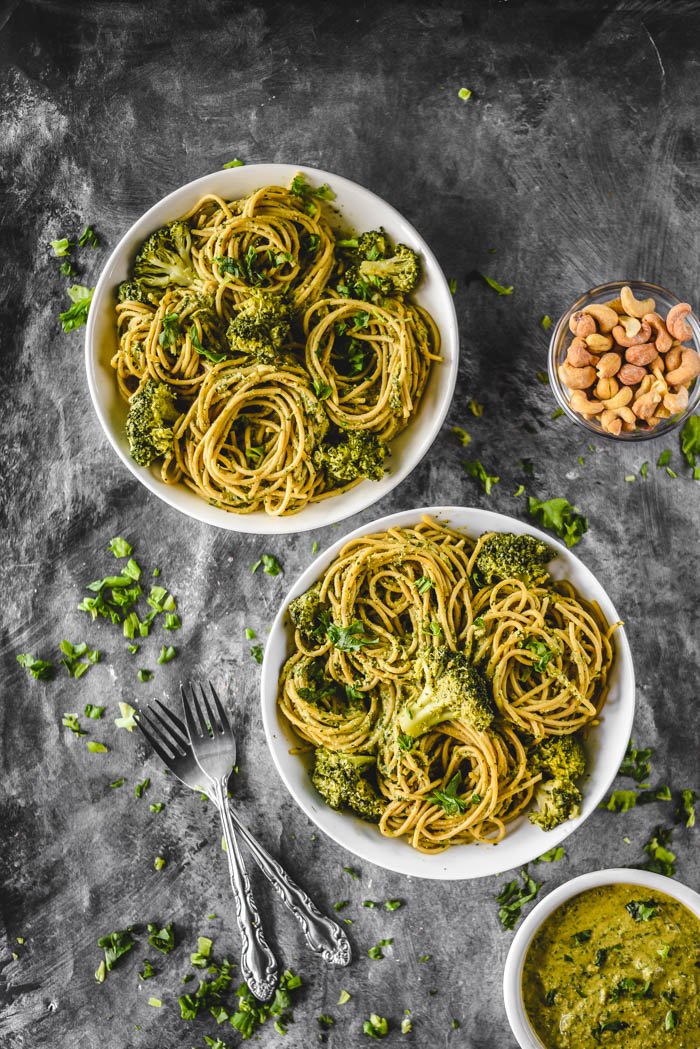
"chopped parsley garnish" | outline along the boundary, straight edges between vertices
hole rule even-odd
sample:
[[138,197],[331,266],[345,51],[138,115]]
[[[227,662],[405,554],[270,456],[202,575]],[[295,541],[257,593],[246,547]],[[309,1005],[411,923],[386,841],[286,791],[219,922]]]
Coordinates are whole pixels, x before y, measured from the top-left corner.
[[251,572],[255,573],[260,566],[262,566],[264,573],[273,576],[277,576],[282,572],[282,568],[279,562],[275,556],[268,554],[263,554],[251,567]]
[[535,863],[548,862],[546,863],[559,861],[565,858],[565,851],[563,846],[556,846],[544,853],[534,860]]
[[134,790],[135,798],[140,799],[151,784],[150,777],[146,777],[145,779],[135,785]]
[[668,1032],[676,1028],[678,1020],[677,1013],[672,1010],[668,1010],[665,1016],[664,1023],[664,1030]]
[[468,403],[468,407],[473,416],[478,417],[476,418],[483,416],[484,410],[484,405],[472,398]]
[[700,416],[693,415],[689,417],[686,421],[681,431],[680,438],[681,450],[689,466],[694,469],[694,479],[700,479],[698,475],[698,464],[695,456],[700,456]]
[[656,901],[652,900],[643,901],[637,900],[633,900],[626,904],[625,908],[636,923],[646,922],[658,916],[660,910],[660,906]]
[[412,1021],[410,1016],[405,1016],[402,1020],[400,1029],[402,1034],[406,1034],[411,1033],[413,1029],[412,1025]]
[[352,996],[348,991],[343,989],[340,993],[337,1004],[339,1005],[343,1005],[350,1001]]
[[144,668],[140,668],[137,675],[139,682],[146,683],[154,677],[153,672]]
[[461,87],[458,92],[458,96],[461,100],[465,101],[471,98],[472,94],[471,90],[465,87]]
[[213,945],[213,941],[207,937],[198,937],[198,946],[197,951],[192,953],[190,957],[191,964],[196,968],[207,968],[210,963],[211,957],[211,949]]
[[505,884],[495,898],[500,905],[498,916],[502,926],[506,929],[512,930],[521,916],[523,906],[536,898],[542,883],[538,883],[530,876],[526,866],[521,870],[522,886],[516,879]]
[[60,661],[67,669],[69,676],[78,679],[84,675],[92,665],[100,661],[101,653],[97,650],[90,650],[86,642],[82,642],[76,645],[66,640],[61,640],[60,649],[64,656]]
[[313,380],[313,388],[317,398],[320,400],[325,400],[332,392],[332,387],[327,383],[317,380]]
[[113,720],[118,729],[119,728],[131,732],[136,728],[136,722],[135,718],[136,710],[130,705],[124,702],[119,702],[120,717]]
[[389,899],[385,901],[384,906],[386,911],[392,912],[398,909],[403,905],[403,901],[399,899]]
[[122,787],[124,785],[125,781],[124,777],[121,777],[111,782],[109,785],[110,788],[115,789]]
[[642,865],[644,869],[665,875],[672,878],[676,871],[675,863],[677,855],[667,847],[671,840],[672,830],[658,826],[649,841],[644,845],[643,850],[649,857],[648,861]]
[[159,927],[157,924],[149,923],[147,927],[148,931],[148,943],[155,949],[164,954],[170,953],[175,948],[175,937],[172,921],[163,927]]
[[160,653],[157,660],[158,664],[165,664],[175,658],[176,654],[176,649],[172,646],[162,646]]
[[429,962],[432,958],[432,954],[426,954],[419,956],[418,961],[420,963],[425,963]]
[[62,726],[69,728],[76,736],[83,736],[87,734],[84,730],[81,729],[77,713],[64,713],[62,720]]
[[166,630],[176,630],[181,628],[181,619],[177,613],[166,613],[163,628]]
[[633,778],[638,785],[649,780],[651,770],[651,758],[653,753],[652,748],[636,749],[632,740],[629,741],[627,751],[618,771],[619,775]]
[[523,648],[534,653],[536,658],[531,667],[536,671],[544,673],[550,661],[553,657],[555,653],[546,645],[535,638],[531,638],[523,643]]
[[109,749],[104,743],[96,741],[87,741],[86,747],[89,752],[98,753],[106,753]]
[[93,295],[95,289],[78,285],[74,285],[66,289],[72,304],[66,311],[62,312],[59,316],[64,332],[68,332],[86,324],[88,314]]
[[452,426],[451,431],[463,447],[466,447],[471,441],[471,435],[461,427],[457,426]]
[[453,277],[449,279],[448,284],[450,292],[453,296],[456,294],[457,288],[457,278]]
[[96,945],[104,950],[104,964],[107,972],[110,972],[121,958],[133,948],[135,942],[131,934],[131,929],[114,931],[99,938]]
[[233,159],[223,164],[223,169],[229,169],[244,166],[244,162],[238,158],[233,158]]
[[422,576],[415,581],[415,586],[417,591],[422,594],[434,587],[434,583],[429,577]]
[[427,796],[427,800],[438,806],[442,807],[443,811],[449,816],[455,816],[465,811],[467,807],[467,803],[462,799],[456,796],[462,783],[462,774],[458,770],[446,786],[444,791],[434,791]]
[[499,296],[507,296],[512,294],[514,289],[513,286],[506,287],[497,282],[496,280],[484,274],[479,274],[483,279],[491,288],[497,292]]
[[479,460],[462,460],[461,465],[470,477],[481,482],[486,495],[490,495],[493,488],[500,481],[500,477],[495,475],[489,475],[483,465]]
[[93,228],[89,225],[87,225],[78,240],[78,246],[83,247],[89,246],[92,250],[98,247],[100,242],[98,237]]
[[400,751],[404,752],[411,750],[415,741],[414,737],[403,733],[399,733],[397,740]]
[[155,971],[153,967],[151,962],[146,958],[143,963],[143,968],[138,973],[138,978],[143,981],[151,978],[155,975]]
[[636,806],[637,802],[637,793],[633,790],[619,790],[613,792],[604,807],[609,811],[614,812],[626,812]]
[[230,1023],[247,1041],[269,1018],[275,1018],[274,1025],[278,1033],[285,1033],[291,1018],[289,1011],[292,1005],[291,993],[302,985],[301,977],[289,970],[283,973],[273,998],[270,1002],[262,1003],[253,996],[244,982],[238,989],[238,1008],[229,1018]]
[[50,241],[50,245],[53,251],[54,256],[58,258],[62,258],[69,255],[72,247],[71,241],[67,238],[62,238]]
[[564,411],[560,406],[554,410],[550,416],[550,419],[553,421],[564,415]]
[[695,803],[698,798],[697,792],[691,789],[685,789],[681,791],[681,798],[680,805],[677,811],[677,818],[681,821],[685,822],[686,827],[693,828],[696,822]]
[[541,324],[542,328],[546,331],[550,329],[552,325],[552,318],[546,313],[541,320]]
[[347,867],[343,867],[343,871],[347,874],[354,880],[360,880],[360,874],[352,868],[345,866]]
[[542,502],[531,496],[528,500],[528,511],[530,516],[563,539],[567,547],[572,547],[578,543],[588,528],[588,520],[582,515],[564,498],[556,498]]
[[524,494],[525,489],[523,484],[519,484],[515,491],[513,493],[513,497],[517,498]]
[[343,909],[349,905],[350,900],[341,900],[333,903],[333,908],[335,911],[339,911]]
[[546,372],[539,370],[535,374],[538,382],[543,385],[549,385],[549,378]]
[[661,452],[658,458],[657,463],[657,468],[661,468],[667,466],[671,459],[671,451],[667,449]]
[[348,626],[339,625],[332,621],[327,612],[322,612],[319,617],[320,624],[324,631],[326,637],[334,647],[341,651],[356,651],[363,647],[380,643],[379,639],[369,636],[365,631],[364,625],[358,620],[352,620]]
[[154,861],[154,869],[157,871],[161,871],[166,865],[166,860],[161,856],[157,856]]
[[263,644],[257,644],[250,647],[250,653],[255,662],[262,665],[263,659]]
[[149,809],[151,813],[158,814],[164,809],[165,805],[163,802],[153,803],[149,804]]
[[40,659],[28,653],[18,653],[16,657],[17,662],[29,672],[35,679],[44,681],[53,679],[55,669],[54,665],[49,661]]
[[364,1021],[363,1026],[363,1032],[370,1037],[376,1039],[384,1038],[388,1032],[388,1023],[387,1019],[376,1014],[372,1013],[369,1019]]

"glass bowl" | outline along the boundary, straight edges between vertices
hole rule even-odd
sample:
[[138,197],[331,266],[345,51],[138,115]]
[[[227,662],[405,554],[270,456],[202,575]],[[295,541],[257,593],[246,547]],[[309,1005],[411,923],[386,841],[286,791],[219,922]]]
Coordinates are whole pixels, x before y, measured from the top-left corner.
[[[664,435],[678,428],[696,409],[700,401],[700,382],[697,378],[689,389],[689,400],[687,408],[682,412],[663,420],[651,429],[644,428],[615,435],[604,431],[594,415],[587,419],[570,408],[566,388],[559,376],[559,366],[565,359],[569,341],[573,337],[569,328],[569,321],[572,314],[590,304],[601,304],[619,297],[622,288],[628,284],[637,299],[654,298],[656,305],[655,310],[665,317],[670,309],[682,300],[666,289],[648,282],[631,280],[627,281],[613,281],[589,290],[566,310],[555,325],[550,342],[548,354],[548,371],[550,384],[559,406],[570,419],[590,433],[613,440],[631,442],[647,440]],[[683,344],[700,352],[700,324],[695,314],[691,313],[686,319],[693,333],[692,339]]]

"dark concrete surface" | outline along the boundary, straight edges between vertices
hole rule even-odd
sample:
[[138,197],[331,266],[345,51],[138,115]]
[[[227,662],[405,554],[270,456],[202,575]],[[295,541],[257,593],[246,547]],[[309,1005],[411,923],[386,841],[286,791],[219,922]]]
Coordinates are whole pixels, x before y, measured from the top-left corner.
[[[338,529],[275,539],[227,534],[187,520],[151,496],[121,468],[91,409],[83,368],[83,331],[63,335],[56,316],[68,303],[48,241],[95,224],[104,246],[80,253],[80,282],[93,285],[109,250],[131,222],[166,192],[239,156],[247,161],[289,161],[321,166],[366,184],[406,214],[432,245],[448,276],[455,276],[462,345],[459,385],[449,419],[472,432],[471,452],[502,478],[489,500],[464,472],[448,425],[416,473],[383,502],[339,529],[412,505],[462,501],[522,517],[526,507],[512,493],[521,481],[538,497],[565,495],[589,515],[590,530],[576,551],[603,582],[626,619],[638,677],[636,739],[655,748],[656,779],[698,787],[698,486],[681,460],[677,436],[632,448],[588,440],[563,417],[552,422],[553,394],[534,377],[546,364],[542,314],[556,315],[584,289],[620,275],[657,281],[698,304],[698,3],[454,2],[201,3],[37,2],[4,3],[0,17],[2,214],[2,391],[0,470],[3,696],[0,718],[0,1045],[5,1049],[188,1049],[214,1033],[214,1020],[180,1021],[176,1001],[197,934],[213,931],[215,956],[236,958],[238,945],[215,814],[166,777],[140,740],[114,727],[118,702],[173,697],[179,679],[202,670],[230,689],[240,741],[239,811],[324,907],[345,898],[356,959],[348,971],[330,971],[311,959],[292,920],[259,884],[266,925],[284,963],[303,973],[305,987],[286,1038],[265,1027],[257,1044],[298,1049],[318,1043],[317,1014],[334,1016],[328,1047],[370,1044],[360,1025],[373,1010],[391,1019],[390,1045],[513,1049],[501,997],[502,966],[513,935],[500,929],[493,897],[504,878],[453,884],[413,882],[360,863],[318,834],[281,786],[265,748],[257,700],[258,666],[249,656],[244,627],[264,633],[289,583]],[[109,538],[127,535],[143,565],[159,565],[179,601],[183,622],[176,661],[157,668],[160,632],[131,657],[118,633],[75,610],[85,583],[110,569]],[[670,806],[656,805],[619,816],[600,811],[566,843],[566,861],[537,869],[547,891],[576,873],[643,860],[642,846],[656,822],[670,822]],[[179,946],[167,959],[139,947],[98,987],[98,935],[148,920],[175,922]],[[104,660],[77,683],[62,671],[52,683],[35,682],[14,662],[17,651],[51,657],[63,637],[99,646]],[[94,755],[60,723],[64,710],[81,712],[87,700],[106,704],[106,717],[89,728],[111,751]],[[698,888],[700,868],[691,830],[674,832],[679,878]],[[250,575],[250,565],[265,550],[280,556],[283,576]],[[501,299],[472,274],[478,270],[516,288]],[[362,908],[362,899],[406,901],[394,914]],[[395,941],[383,962],[371,961],[365,951],[384,936]],[[136,973],[144,956],[157,963],[157,977],[141,984]],[[414,1033],[403,1037],[397,1029],[405,1008],[412,1009]],[[645,459],[651,463],[647,481],[624,482]],[[654,464],[668,446],[676,480]],[[153,786],[139,802],[132,786],[147,774]],[[149,685],[136,681],[136,664],[157,671]],[[487,406],[480,420],[466,410],[471,395]],[[517,465],[524,454],[535,463],[532,480]],[[342,987],[354,996],[346,1006],[335,1006]],[[224,1042],[238,1046],[240,1037],[226,1025]],[[162,874],[152,869],[158,853],[168,860]],[[159,799],[167,808],[153,816],[147,805]],[[357,866],[362,879],[350,881],[345,865]],[[474,91],[467,103],[456,95],[462,85]]]

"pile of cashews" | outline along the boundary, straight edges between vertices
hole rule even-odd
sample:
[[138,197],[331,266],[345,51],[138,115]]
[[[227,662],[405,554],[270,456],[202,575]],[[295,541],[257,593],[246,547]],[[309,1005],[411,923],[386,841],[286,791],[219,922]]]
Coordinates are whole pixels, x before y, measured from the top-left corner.
[[621,289],[620,298],[597,304],[591,304],[573,313],[569,321],[569,328],[574,337],[558,370],[561,382],[566,387],[570,408],[590,421],[597,419],[603,431],[615,435],[640,429],[651,429],[664,420],[685,411],[689,400],[689,388],[700,373],[700,355],[692,348],[682,345],[694,336],[687,319],[693,309],[688,303],[679,303],[670,309],[665,320],[655,311],[655,299],[636,300],[629,285]]

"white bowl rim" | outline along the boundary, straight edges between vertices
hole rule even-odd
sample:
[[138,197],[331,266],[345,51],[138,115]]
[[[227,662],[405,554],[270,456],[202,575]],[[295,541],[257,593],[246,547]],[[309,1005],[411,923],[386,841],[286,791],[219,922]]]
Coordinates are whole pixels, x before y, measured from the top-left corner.
[[[278,723],[277,688],[280,663],[273,665],[272,641],[285,632],[285,619],[289,602],[310,587],[326,569],[342,547],[355,538],[395,526],[415,524],[425,515],[446,522],[458,529],[469,529],[468,525],[453,521],[455,516],[477,514],[489,524],[478,533],[489,530],[530,534],[547,543],[556,553],[574,561],[605,599],[605,613],[610,622],[621,621],[604,587],[576,555],[551,535],[516,518],[478,507],[428,506],[399,511],[361,525],[339,539],[319,555],[296,579],[281,602],[266,641],[260,684],[262,719],[267,744],[276,768],[289,793],[310,819],[336,843],[359,858],[400,874],[438,880],[465,880],[502,874],[530,862],[543,852],[561,843],[592,814],[611,786],[624,755],[632,730],[635,708],[635,683],[633,661],[624,626],[620,626],[615,634],[620,673],[623,682],[621,708],[618,714],[615,759],[601,779],[596,790],[587,789],[581,815],[542,835],[538,849],[516,849],[508,836],[498,845],[491,847],[493,855],[504,855],[506,862],[494,864],[492,869],[474,873],[466,863],[466,869],[457,869],[453,860],[446,864],[446,857],[459,855],[461,850],[479,848],[474,845],[455,846],[444,852],[430,856],[419,853],[404,842],[377,836],[368,844],[354,842],[351,846],[340,832],[329,826],[331,817],[340,815],[320,802],[314,806],[297,791],[285,768],[281,752],[286,749],[286,741]],[[378,858],[378,841],[385,846],[388,841],[394,846],[390,859]],[[353,816],[342,813],[346,826],[352,826]]]
[[[213,171],[176,188],[156,202],[126,230],[104,264],[94,292],[85,333],[85,364],[90,397],[101,426],[116,454],[134,477],[166,504],[194,519],[233,532],[271,535],[297,533],[339,522],[370,507],[394,489],[417,467],[434,443],[450,408],[457,379],[460,351],[457,315],[446,277],[434,253],[418,230],[397,209],[371,190],[342,175],[302,164],[260,163]],[[95,335],[100,301],[114,291],[113,269],[133,239],[144,239],[155,227],[178,217],[184,209],[177,202],[200,187],[203,194],[214,180],[230,179],[233,200],[237,181],[259,179],[259,185],[288,180],[298,173],[362,195],[384,211],[386,225],[392,220],[408,230],[424,260],[424,269],[442,288],[448,308],[436,320],[440,331],[444,360],[439,366],[446,370],[438,405],[426,425],[426,431],[419,443],[414,443],[403,457],[403,462],[378,482],[366,480],[348,492],[313,505],[324,508],[322,520],[305,521],[304,510],[287,517],[272,517],[263,513],[235,514],[213,506],[200,496],[195,503],[183,506],[177,496],[182,487],[167,485],[148,470],[138,466],[119,444],[113,425],[101,402],[96,367],[98,352]],[[170,219],[163,217],[163,210],[173,207]],[[412,422],[403,433],[410,432]]]
[[533,1031],[526,1014],[522,1000],[521,983],[522,971],[526,955],[533,938],[544,921],[563,903],[589,889],[612,884],[630,884],[664,893],[684,905],[700,919],[700,894],[677,880],[653,872],[632,868],[611,868],[591,872],[575,877],[554,889],[538,903],[523,921],[514,938],[509,950],[504,967],[503,988],[506,1013],[513,1033],[522,1049],[546,1049]]

